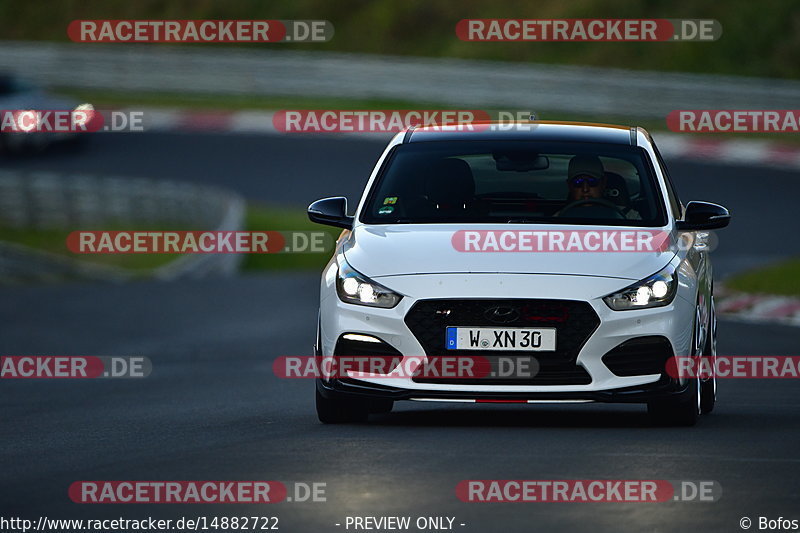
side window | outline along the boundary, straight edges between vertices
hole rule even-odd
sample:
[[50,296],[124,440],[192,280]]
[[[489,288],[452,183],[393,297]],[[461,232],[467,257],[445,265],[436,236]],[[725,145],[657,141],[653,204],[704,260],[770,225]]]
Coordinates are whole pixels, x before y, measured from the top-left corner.
[[681,219],[683,215],[682,208],[676,189],[672,181],[666,165],[655,143],[653,141],[652,145],[657,158],[658,163],[662,172],[665,177],[668,195],[668,199],[674,216],[677,219]]

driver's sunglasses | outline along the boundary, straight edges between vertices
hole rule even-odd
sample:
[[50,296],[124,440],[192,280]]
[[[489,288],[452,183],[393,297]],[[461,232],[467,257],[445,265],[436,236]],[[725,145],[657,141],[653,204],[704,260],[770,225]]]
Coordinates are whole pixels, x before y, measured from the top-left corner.
[[601,179],[594,177],[590,177],[575,177],[570,180],[570,185],[573,187],[579,187],[586,183],[587,183],[589,187],[597,187],[600,183]]

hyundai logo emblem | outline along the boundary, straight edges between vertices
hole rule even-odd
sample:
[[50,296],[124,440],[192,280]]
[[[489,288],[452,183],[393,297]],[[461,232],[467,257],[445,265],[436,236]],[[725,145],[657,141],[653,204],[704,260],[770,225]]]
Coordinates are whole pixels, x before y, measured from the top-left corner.
[[504,324],[514,322],[518,320],[520,316],[519,310],[508,306],[495,306],[487,309],[484,314],[484,317],[491,322]]

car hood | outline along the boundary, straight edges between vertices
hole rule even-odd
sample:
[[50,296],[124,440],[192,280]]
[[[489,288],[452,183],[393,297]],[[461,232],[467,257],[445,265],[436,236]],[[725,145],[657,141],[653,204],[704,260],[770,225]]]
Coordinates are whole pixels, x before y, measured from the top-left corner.
[[[343,243],[342,250],[348,262],[354,269],[371,278],[413,274],[482,273],[556,274],[567,275],[608,277],[637,281],[653,274],[665,267],[676,254],[674,246],[664,251],[650,252],[464,252],[456,250],[452,241],[454,232],[465,229],[465,225],[358,225]],[[540,230],[545,228],[529,225],[471,225],[468,229],[501,231],[510,230]],[[636,229],[607,226],[573,226],[547,226],[548,230],[575,231]]]

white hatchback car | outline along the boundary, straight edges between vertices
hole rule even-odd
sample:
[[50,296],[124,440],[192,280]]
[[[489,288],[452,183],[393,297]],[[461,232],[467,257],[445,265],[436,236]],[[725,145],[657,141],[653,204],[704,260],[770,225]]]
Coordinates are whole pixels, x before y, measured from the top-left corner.
[[[664,369],[672,356],[715,357],[716,339],[712,270],[708,252],[708,230],[725,227],[731,218],[725,207],[700,201],[682,205],[653,139],[644,129],[609,125],[533,122],[471,129],[460,127],[414,128],[394,136],[376,164],[353,216],[348,215],[345,197],[321,199],[307,208],[311,221],[345,228],[322,276],[316,354],[318,361],[357,356],[406,358],[473,357],[488,362],[491,371],[478,376],[424,375],[398,372],[398,364],[379,372],[330,374],[317,380],[316,402],[319,419],[326,423],[364,421],[370,413],[389,412],[396,400],[541,403],[548,402],[609,402],[646,403],[651,414],[662,422],[693,425],[700,414],[713,410],[717,383],[713,376],[697,379],[675,377]],[[661,246],[621,250],[620,234],[662,236]],[[557,239],[576,239],[577,248],[567,249]],[[535,241],[535,232],[543,232],[545,240]],[[501,372],[503,364],[517,370]]]

